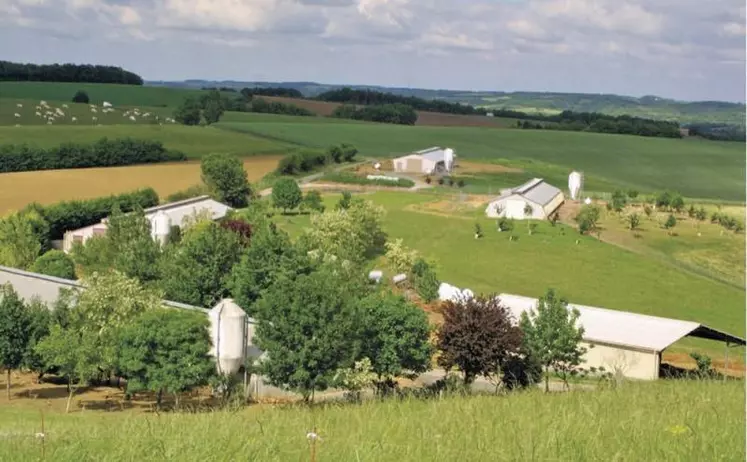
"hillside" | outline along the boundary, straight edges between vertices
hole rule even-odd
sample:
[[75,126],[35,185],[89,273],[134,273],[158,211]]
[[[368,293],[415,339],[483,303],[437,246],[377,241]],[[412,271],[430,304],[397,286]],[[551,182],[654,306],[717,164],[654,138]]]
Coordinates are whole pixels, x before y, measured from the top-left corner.
[[235,88],[252,87],[277,87],[298,89],[307,97],[313,97],[326,91],[346,86],[355,89],[368,89],[408,96],[414,96],[429,99],[441,99],[452,102],[459,102],[491,108],[504,108],[527,112],[556,113],[565,110],[571,110],[577,112],[599,112],[612,115],[629,115],[657,119],[677,121],[681,123],[704,122],[745,125],[745,104],[713,101],[692,102],[680,101],[654,96],[635,97],[610,94],[554,93],[542,92],[510,92],[492,91],[486,92],[447,90],[437,90],[356,85],[323,84],[312,82],[258,82],[189,80],[181,82],[146,82],[146,85],[182,88],[200,88],[208,86],[222,86]]

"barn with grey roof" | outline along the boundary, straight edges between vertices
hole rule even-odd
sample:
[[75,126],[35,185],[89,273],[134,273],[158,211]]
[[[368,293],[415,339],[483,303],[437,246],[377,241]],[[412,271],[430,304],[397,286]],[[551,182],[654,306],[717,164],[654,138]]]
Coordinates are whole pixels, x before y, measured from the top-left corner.
[[556,210],[560,207],[564,200],[563,192],[558,188],[551,185],[541,178],[535,178],[517,187],[501,190],[501,195],[489,203],[486,209],[486,215],[491,218],[504,217],[514,219],[546,219]]

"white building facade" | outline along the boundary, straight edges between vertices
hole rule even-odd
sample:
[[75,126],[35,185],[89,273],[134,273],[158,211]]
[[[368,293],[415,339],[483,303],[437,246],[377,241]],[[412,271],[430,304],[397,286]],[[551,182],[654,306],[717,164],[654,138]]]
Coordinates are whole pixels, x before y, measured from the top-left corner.
[[[527,219],[546,219],[561,206],[565,199],[562,191],[539,178],[536,178],[518,187],[503,190],[500,196],[491,201],[486,208],[486,216],[490,218],[504,217],[518,220]],[[526,213],[527,209],[531,207],[531,213]]]

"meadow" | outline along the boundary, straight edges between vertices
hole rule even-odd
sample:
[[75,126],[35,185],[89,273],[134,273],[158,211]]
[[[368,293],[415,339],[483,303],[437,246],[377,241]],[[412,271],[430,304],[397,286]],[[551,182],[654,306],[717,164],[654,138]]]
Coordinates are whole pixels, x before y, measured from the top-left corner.
[[[618,389],[551,394],[533,391],[502,396],[476,396],[423,400],[408,399],[365,402],[359,405],[277,406],[260,405],[233,412],[228,411],[149,414],[85,411],[67,415],[46,411],[43,443],[34,435],[41,431],[40,402],[34,407],[12,404],[3,408],[4,419],[0,420],[0,460],[36,460],[40,457],[60,462],[86,460],[180,460],[184,461],[251,460],[273,461],[314,460],[321,462],[343,461],[556,460],[596,461],[603,460],[712,460],[737,461],[745,459],[744,406],[744,386],[743,382],[689,381],[662,381],[650,383],[626,383]],[[313,431],[319,435],[313,454],[306,433]]]
[[[59,170],[0,174],[0,217],[11,210],[19,210],[32,201],[47,204],[64,200],[92,198],[131,191],[140,188],[153,187],[162,199],[176,192],[201,183],[200,162],[193,161],[171,164],[141,165],[133,166]],[[251,182],[256,182],[277,167],[279,156],[254,156],[244,160],[244,167]]]
[[180,150],[192,158],[199,158],[206,154],[215,153],[228,153],[240,156],[248,156],[260,154],[278,154],[288,152],[289,145],[260,137],[208,127],[190,127],[179,125],[104,125],[95,127],[85,126],[38,126],[0,127],[0,144],[18,144],[25,143],[42,147],[52,147],[67,142],[92,143],[103,137],[115,138],[130,137],[161,141],[167,149]]
[[178,106],[187,97],[202,94],[201,90],[178,88],[125,85],[85,83],[52,82],[10,82],[2,81],[0,85],[0,95],[6,98],[26,99],[38,104],[41,99],[50,102],[70,103],[75,93],[80,90],[85,91],[90,99],[90,103],[100,105],[105,101],[109,102],[116,106],[134,106],[171,107]]
[[[435,262],[439,279],[462,288],[470,288],[476,293],[508,293],[538,297],[551,287],[575,303],[700,322],[742,336],[745,332],[744,289],[681,268],[668,262],[651,257],[645,252],[635,252],[585,236],[565,225],[552,226],[545,222],[539,223],[531,237],[523,223],[517,223],[513,233],[518,239],[510,242],[507,233],[498,233],[494,220],[484,218],[482,202],[460,203],[457,198],[442,194],[381,192],[364,195],[368,199],[386,208],[384,227],[391,238],[402,238],[406,244]],[[309,223],[308,216],[278,216],[278,224],[295,236]],[[485,235],[481,240],[474,239],[474,224],[479,222]],[[329,206],[333,206],[339,195],[335,194],[325,197]],[[723,352],[718,343],[706,342],[717,351]]]
[[248,124],[221,122],[216,127],[307,146],[321,147],[342,142],[352,143],[366,156],[381,158],[393,157],[415,150],[438,145],[453,147],[459,159],[478,160],[493,162],[513,161],[533,175],[535,167],[539,174],[549,166],[558,176],[563,171],[563,186],[571,169],[583,171],[587,180],[587,188],[611,186],[648,192],[670,189],[677,190],[687,197],[744,201],[745,176],[744,145],[739,143],[717,142],[689,139],[677,140],[620,135],[551,131],[496,129],[468,127],[415,127],[380,124],[311,124],[299,123],[256,123]]
[[[173,108],[140,106],[119,106],[112,108],[114,112],[103,112],[100,105],[94,113],[89,104],[66,102],[66,103],[47,101],[53,113],[57,107],[65,113],[65,117],[58,117],[53,121],[53,125],[72,125],[83,126],[110,125],[115,124],[127,126],[146,124],[158,124],[158,118],[162,121],[173,116]],[[36,112],[44,113],[46,111],[36,111],[40,100],[0,98],[0,125],[19,125],[23,126],[34,125],[48,125],[47,120],[42,117],[36,116]],[[138,117],[133,121],[122,114],[132,109],[137,109],[142,114],[149,114],[148,117]],[[18,104],[23,105],[19,109]],[[63,103],[68,107],[62,107]],[[15,117],[16,113],[21,117]]]

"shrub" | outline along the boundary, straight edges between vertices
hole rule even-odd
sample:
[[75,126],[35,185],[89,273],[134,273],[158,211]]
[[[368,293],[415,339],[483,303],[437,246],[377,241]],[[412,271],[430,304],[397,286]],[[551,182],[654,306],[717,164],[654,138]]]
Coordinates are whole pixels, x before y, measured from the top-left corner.
[[302,209],[307,210],[320,212],[324,212],[325,207],[322,201],[321,194],[317,191],[308,191],[304,197],[301,205]]
[[431,184],[432,180],[430,176],[427,176],[424,181],[425,181],[426,184]]
[[637,190],[632,189],[627,191],[627,194],[630,199],[635,199],[638,197],[639,193]]
[[598,206],[590,205],[584,205],[575,219],[579,226],[579,230],[581,234],[587,234],[596,230],[601,213]]
[[66,254],[59,250],[50,250],[36,259],[31,268],[32,272],[73,280],[76,279],[75,270],[75,265],[72,259]]
[[61,239],[65,232],[94,224],[110,215],[114,206],[118,205],[122,212],[129,212],[139,208],[144,209],[158,205],[159,201],[157,193],[151,188],[147,188],[123,194],[84,200],[65,201],[46,206],[35,204],[28,205],[26,210],[36,210],[49,223],[49,239]]
[[438,180],[438,184],[440,185],[444,185],[445,181],[446,180],[442,177],[441,176]]
[[514,224],[513,220],[505,217],[501,217],[498,219],[497,226],[498,230],[502,232],[505,232],[513,230],[514,226]]
[[460,189],[461,188],[465,186],[465,181],[463,179],[459,179],[457,183],[457,185]]
[[243,220],[239,219],[228,219],[221,221],[220,226],[233,232],[237,234],[244,245],[248,245],[250,241],[252,234],[252,225]]
[[413,284],[420,298],[427,303],[428,303],[438,298],[438,290],[440,286],[440,282],[437,277],[432,267],[423,258],[417,258],[412,266],[411,274],[412,273]]
[[93,144],[65,143],[53,148],[46,149],[25,145],[16,145],[10,144],[0,146],[0,172],[17,172],[24,171],[116,166],[177,161],[187,160],[185,154],[178,151],[169,151],[158,141],[127,138],[109,140],[106,136]]
[[454,179],[452,178],[448,178],[448,182],[449,186],[453,187],[455,183]]
[[77,103],[81,103],[88,104],[90,101],[88,94],[84,91],[80,90],[78,90],[74,95],[72,98],[72,102]]

